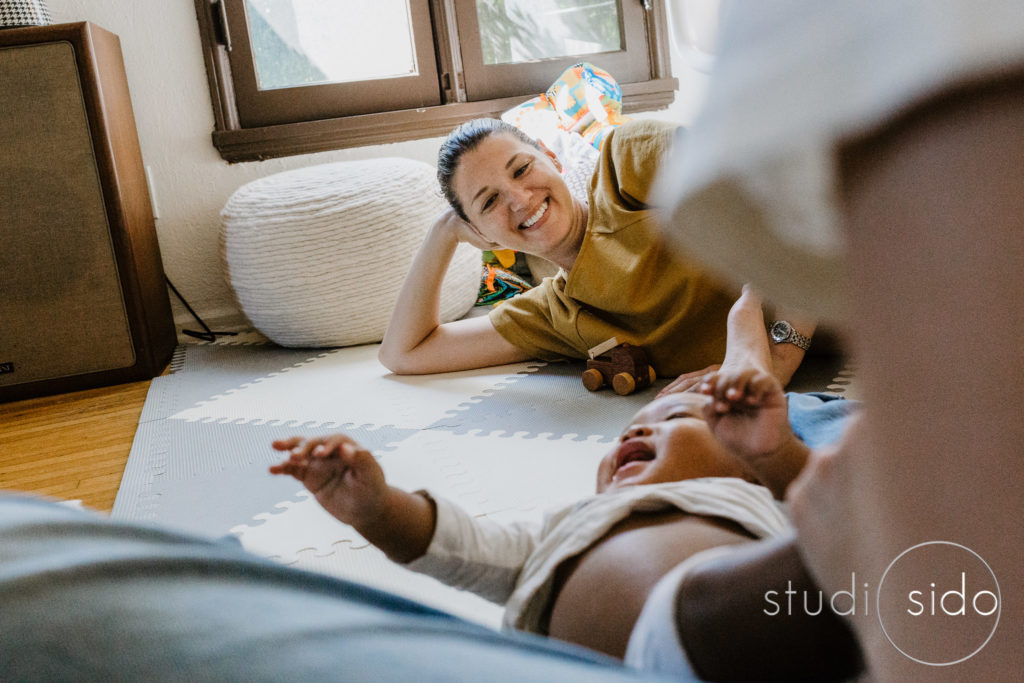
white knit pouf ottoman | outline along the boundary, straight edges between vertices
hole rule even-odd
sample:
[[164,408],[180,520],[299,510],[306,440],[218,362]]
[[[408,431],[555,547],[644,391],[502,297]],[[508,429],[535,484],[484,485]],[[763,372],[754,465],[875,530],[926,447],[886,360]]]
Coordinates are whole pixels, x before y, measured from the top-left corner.
[[[422,162],[399,158],[331,163],[275,174],[249,183],[236,190],[222,210],[221,244],[228,279],[242,310],[257,330],[274,342],[285,347],[323,347],[356,345],[380,341],[412,260],[434,219],[447,206],[437,187],[434,168]],[[480,285],[481,251],[465,244],[459,246],[444,278],[439,308],[443,323],[463,316],[475,302]]]

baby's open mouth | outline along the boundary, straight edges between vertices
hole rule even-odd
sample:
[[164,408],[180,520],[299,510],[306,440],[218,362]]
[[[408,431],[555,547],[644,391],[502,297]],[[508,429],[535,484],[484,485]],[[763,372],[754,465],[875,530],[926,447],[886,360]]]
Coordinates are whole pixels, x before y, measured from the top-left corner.
[[546,212],[550,203],[546,199],[540,206],[534,214],[521,224],[520,230],[528,229],[537,223]]
[[635,440],[628,440],[621,445],[617,451],[615,465],[614,475],[617,479],[621,470],[624,475],[627,469],[636,469],[627,467],[633,463],[640,463],[654,460],[656,456],[654,452],[649,445],[641,441]]

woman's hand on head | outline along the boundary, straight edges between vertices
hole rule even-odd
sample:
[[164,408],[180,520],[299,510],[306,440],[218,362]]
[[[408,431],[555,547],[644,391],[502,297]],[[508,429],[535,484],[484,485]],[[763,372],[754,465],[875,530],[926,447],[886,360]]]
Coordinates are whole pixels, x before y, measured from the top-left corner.
[[442,231],[460,243],[467,243],[482,250],[501,249],[500,245],[487,239],[476,227],[461,218],[453,208],[448,208],[439,215],[435,222],[434,228]]

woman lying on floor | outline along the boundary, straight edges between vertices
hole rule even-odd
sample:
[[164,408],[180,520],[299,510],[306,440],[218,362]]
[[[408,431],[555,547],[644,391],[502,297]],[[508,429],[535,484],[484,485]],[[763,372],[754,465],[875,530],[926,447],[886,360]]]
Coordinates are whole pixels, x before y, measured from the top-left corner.
[[[836,439],[853,406],[850,402],[806,395],[785,396],[773,374],[759,297],[746,289],[729,314],[729,347],[722,370],[706,376],[700,392],[672,392],[642,408],[597,469],[597,495],[547,514],[541,526],[523,523],[507,525],[472,517],[452,503],[423,491],[412,493],[388,485],[374,456],[343,434],[308,440],[293,438],[273,444],[289,456],[270,471],[299,478],[331,515],[351,526],[395,561],[506,606],[504,625],[548,635],[663,670],[688,673],[694,669],[675,634],[676,597],[689,572],[759,538],[784,547],[791,529],[777,502],[809,456],[809,447]],[[843,676],[856,668],[857,650],[834,614],[769,616],[763,604],[742,616],[746,638],[761,645],[761,659],[748,660],[758,678],[803,674]],[[784,589],[788,580],[800,586],[807,577],[791,564],[774,587]],[[780,663],[777,649],[762,646],[780,633],[786,633],[786,661]],[[704,652],[698,675],[714,676],[715,656]],[[762,575],[757,582],[734,586],[732,590],[764,593]],[[738,636],[722,634],[729,651],[717,653],[730,660]]]
[[[585,203],[573,197],[560,173],[561,166],[551,151],[513,126],[496,119],[477,119],[458,127],[447,139],[439,152],[438,178],[451,207],[434,225],[419,250],[402,289],[381,346],[380,360],[388,369],[401,374],[444,372],[535,359],[586,358],[588,350],[611,338],[645,348],[659,377],[689,374],[688,387],[723,360],[726,344],[726,318],[736,295],[715,282],[693,263],[662,244],[649,194],[661,161],[681,139],[680,128],[655,121],[632,121],[612,131],[604,142]],[[483,249],[508,248],[543,257],[561,268],[555,276],[495,308],[490,315],[440,324],[438,313],[441,281],[459,242],[467,242]],[[803,359],[805,348],[788,342],[772,346],[773,371],[784,386]],[[795,330],[809,339],[815,325],[790,317]]]

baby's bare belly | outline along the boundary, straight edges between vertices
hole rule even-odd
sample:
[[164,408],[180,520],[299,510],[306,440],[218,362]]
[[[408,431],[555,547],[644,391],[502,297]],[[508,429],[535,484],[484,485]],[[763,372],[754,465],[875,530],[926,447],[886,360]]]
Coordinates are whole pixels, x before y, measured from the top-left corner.
[[648,594],[658,580],[671,569],[692,555],[711,547],[750,541],[751,536],[734,523],[719,519],[696,516],[677,511],[653,513],[635,513],[615,526],[611,531],[582,554],[563,563],[556,572],[554,601],[550,613],[549,634],[553,637],[583,645],[622,658],[629,636]]

